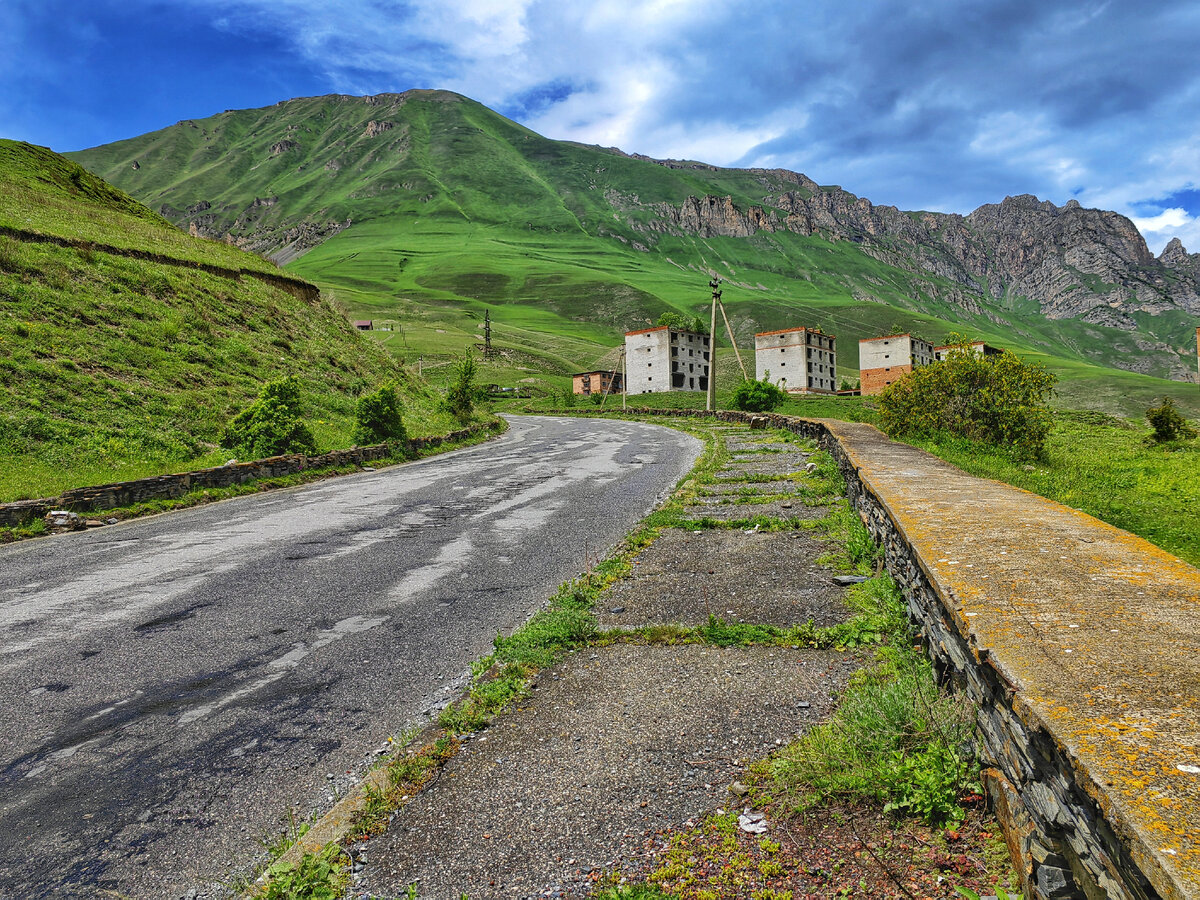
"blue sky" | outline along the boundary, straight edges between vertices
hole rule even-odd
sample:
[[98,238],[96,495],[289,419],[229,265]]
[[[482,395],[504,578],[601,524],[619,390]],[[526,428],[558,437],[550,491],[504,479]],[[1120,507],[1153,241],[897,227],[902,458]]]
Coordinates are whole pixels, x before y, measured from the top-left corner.
[[1200,0],[1082,2],[1078,0],[755,0],[590,0],[0,0],[0,135],[73,151],[230,109],[263,106],[296,96],[433,88],[456,89],[549,136],[725,165],[785,167],[899,208],[963,212],[1012,194],[1032,193],[1061,205],[1069,199],[1132,216],[1156,253],[1176,234],[1194,252],[1200,245]]

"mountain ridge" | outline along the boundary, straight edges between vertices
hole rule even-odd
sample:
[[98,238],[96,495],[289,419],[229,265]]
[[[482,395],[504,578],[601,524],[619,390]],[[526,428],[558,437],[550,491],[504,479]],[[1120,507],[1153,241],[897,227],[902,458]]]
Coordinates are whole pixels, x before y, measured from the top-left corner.
[[[1156,259],[1131,221],[1119,214],[1017,195],[965,215],[898,210],[784,169],[726,169],[691,160],[657,160],[623,150],[550,140],[456,93],[426,90],[362,97],[336,95],[288,100],[256,110],[231,111],[70,155],[195,234],[225,239],[292,265],[318,246],[345,247],[380,223],[394,222],[401,232],[506,229],[525,240],[572,241],[571,234],[698,271],[756,270],[784,278],[815,294],[822,290],[957,322],[956,310],[1006,328],[1037,314],[1071,333],[1049,340],[1109,365],[1185,378],[1195,369],[1183,338],[1183,323],[1200,313],[1200,258],[1175,242]],[[654,290],[632,308],[625,325],[642,320],[664,296]],[[387,284],[416,294],[430,286],[402,277]],[[494,296],[448,286],[451,296],[490,302]],[[456,262],[486,277],[490,259]],[[748,290],[756,283],[783,294],[768,278],[738,278]],[[757,326],[774,327],[781,314],[753,314]],[[1088,326],[1127,332],[1105,343]],[[571,315],[607,322],[582,306]]]

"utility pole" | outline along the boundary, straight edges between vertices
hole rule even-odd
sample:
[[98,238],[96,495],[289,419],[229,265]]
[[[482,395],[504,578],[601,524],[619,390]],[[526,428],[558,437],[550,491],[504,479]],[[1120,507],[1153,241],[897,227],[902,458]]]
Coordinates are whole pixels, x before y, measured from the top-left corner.
[[485,309],[485,321],[484,325],[485,335],[485,341],[484,354],[485,358],[490,358],[493,354],[491,342],[491,334],[490,311]]
[[626,348],[622,344],[620,355],[621,362],[622,380],[621,390],[622,398],[622,410],[627,409],[627,369]]
[[715,409],[716,386],[716,370],[715,347],[717,306],[723,293],[719,290],[720,278],[714,275],[709,284],[712,291],[712,299],[710,321],[710,334],[709,367],[708,386],[706,404],[706,410],[711,412]]

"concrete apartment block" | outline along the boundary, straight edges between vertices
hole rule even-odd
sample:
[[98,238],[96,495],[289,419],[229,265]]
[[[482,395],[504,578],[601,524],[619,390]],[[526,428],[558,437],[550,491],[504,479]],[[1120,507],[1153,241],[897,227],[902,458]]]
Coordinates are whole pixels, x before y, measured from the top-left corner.
[[628,394],[650,393],[674,391],[707,391],[709,373],[710,335],[672,329],[666,326],[626,332],[626,388]]
[[935,350],[931,343],[906,333],[869,339],[859,340],[861,394],[865,396],[879,394],[890,384],[916,367],[931,364],[935,359]]
[[622,382],[621,373],[609,370],[598,370],[594,371],[573,374],[573,393],[588,396],[592,394],[613,394],[622,392]]
[[836,377],[836,336],[803,327],[755,334],[756,359],[755,370],[757,380],[768,380],[790,393],[835,393],[837,388]]
[[[997,355],[1003,352],[1003,350],[989,345],[982,341],[973,341],[968,344],[969,348],[973,350],[977,355]],[[936,361],[941,361],[946,359],[950,352],[954,350],[958,345],[945,345],[934,348],[934,357]]]

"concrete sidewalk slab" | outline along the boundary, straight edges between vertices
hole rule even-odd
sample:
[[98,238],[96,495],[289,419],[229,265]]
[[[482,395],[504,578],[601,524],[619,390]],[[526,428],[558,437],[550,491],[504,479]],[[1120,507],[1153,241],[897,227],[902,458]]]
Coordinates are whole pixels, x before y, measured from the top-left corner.
[[421,900],[458,900],[464,891],[474,900],[584,895],[592,883],[590,875],[622,869],[622,855],[636,850],[650,836],[736,800],[727,791],[744,766],[827,717],[857,662],[852,655],[810,650],[615,645],[577,652],[538,676],[534,696],[473,740],[448,763],[439,780],[399,810],[385,834],[360,847],[368,859],[354,893],[395,898],[416,882]]
[[710,614],[731,623],[746,622],[784,626],[803,624],[811,619],[818,625],[827,627],[849,617],[840,599],[845,589],[832,584],[830,571],[815,563],[826,548],[815,538],[803,531],[758,532],[746,533],[742,530],[708,529],[695,532],[673,529],[665,533],[635,558],[632,575],[616,583],[606,592],[596,611],[599,628],[632,628],[653,624],[701,625],[707,622]]

